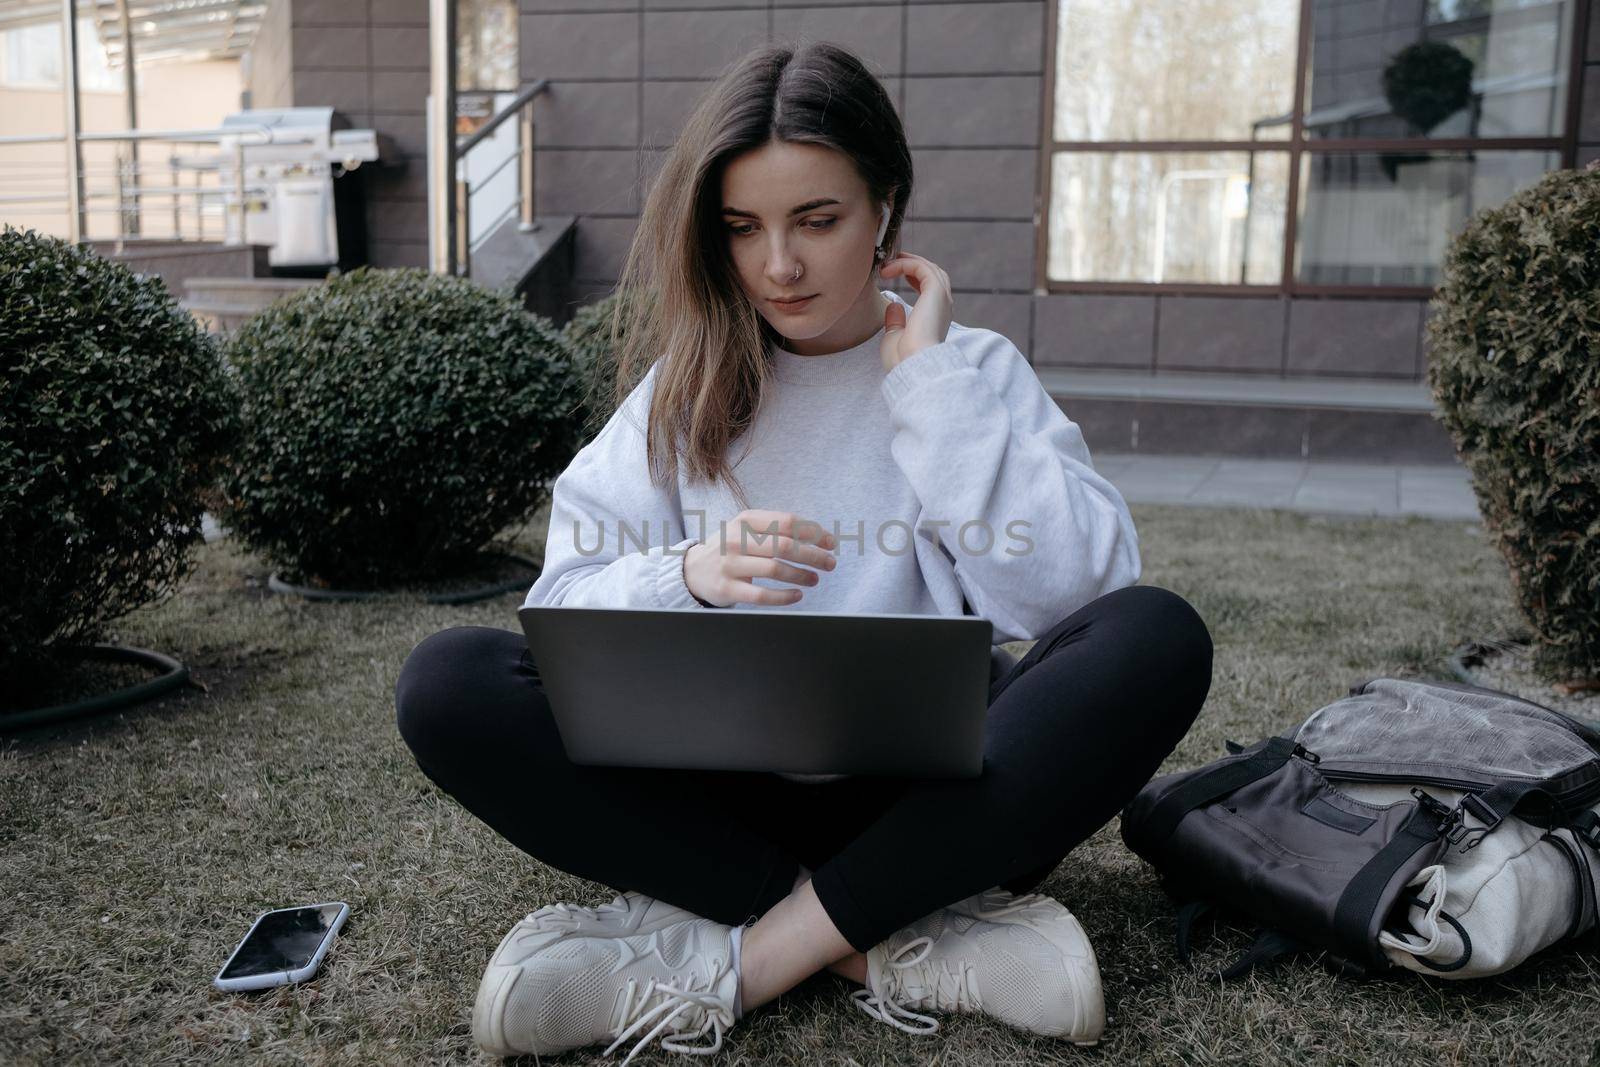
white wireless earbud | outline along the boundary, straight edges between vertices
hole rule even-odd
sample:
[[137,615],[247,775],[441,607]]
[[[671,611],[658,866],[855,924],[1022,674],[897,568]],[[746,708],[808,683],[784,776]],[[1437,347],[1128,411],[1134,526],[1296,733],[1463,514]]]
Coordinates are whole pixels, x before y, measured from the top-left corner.
[[892,215],[892,207],[887,204],[882,207],[882,220],[874,242],[875,246],[881,246]]

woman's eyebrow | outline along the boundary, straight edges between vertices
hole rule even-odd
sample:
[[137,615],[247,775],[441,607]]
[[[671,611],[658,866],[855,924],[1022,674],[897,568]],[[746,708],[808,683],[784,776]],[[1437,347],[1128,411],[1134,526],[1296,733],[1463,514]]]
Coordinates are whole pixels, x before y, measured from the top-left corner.
[[[832,204],[842,204],[840,200],[832,198],[818,198],[804,203],[797,206],[790,211],[790,215],[797,215],[821,206]],[[752,212],[732,207],[723,207],[722,214],[758,219],[760,217]]]

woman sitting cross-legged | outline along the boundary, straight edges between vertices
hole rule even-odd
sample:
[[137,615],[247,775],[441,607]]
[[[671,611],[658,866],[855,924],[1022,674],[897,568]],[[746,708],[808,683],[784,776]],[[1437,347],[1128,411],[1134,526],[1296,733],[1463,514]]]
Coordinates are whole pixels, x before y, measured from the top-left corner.
[[[705,94],[652,185],[621,287],[654,296],[634,303],[618,356],[618,409],[555,483],[543,571],[525,601],[535,605],[977,615],[992,622],[996,643],[1035,641],[1020,662],[995,649],[979,778],[931,779],[579,766],[568,761],[523,635],[499,628],[457,627],[426,638],[405,661],[396,688],[398,725],[424,773],[511,844],[551,866],[621,891],[612,904],[589,908],[554,902],[513,925],[488,962],[472,1017],[475,1040],[495,1054],[552,1053],[593,1044],[711,1053],[740,1018],[825,968],[861,985],[852,998],[871,1017],[917,1034],[938,1030],[937,1012],[977,1012],[1030,1032],[1092,1045],[1106,1019],[1096,955],[1077,920],[1060,902],[1031,891],[1130,800],[1190,728],[1211,686],[1212,643],[1202,619],[1178,594],[1143,585],[1137,535],[1122,495],[1093,468],[1081,431],[1046,394],[1022,353],[1001,333],[955,322],[949,275],[926,257],[894,249],[912,185],[911,153],[885,88],[848,51],[768,45],[743,59]],[[913,306],[879,283],[898,276],[917,294]],[[638,548],[639,531],[665,526],[660,544]]]

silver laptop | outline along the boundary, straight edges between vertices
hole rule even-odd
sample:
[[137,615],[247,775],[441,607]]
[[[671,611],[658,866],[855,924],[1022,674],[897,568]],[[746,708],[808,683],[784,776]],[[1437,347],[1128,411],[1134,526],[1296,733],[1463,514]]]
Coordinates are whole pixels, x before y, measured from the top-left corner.
[[585,765],[961,778],[981,775],[993,624],[979,617],[893,614],[848,614],[751,609],[715,610],[542,607],[522,607],[518,614],[569,759]]

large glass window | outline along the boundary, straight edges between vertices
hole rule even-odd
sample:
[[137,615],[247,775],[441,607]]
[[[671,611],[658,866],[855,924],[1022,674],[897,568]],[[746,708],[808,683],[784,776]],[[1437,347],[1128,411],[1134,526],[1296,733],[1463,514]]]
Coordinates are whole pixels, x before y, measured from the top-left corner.
[[[28,25],[0,32],[0,84],[10,88],[39,88],[60,89],[63,80],[61,30],[59,20]],[[91,18],[78,18],[77,26],[79,91],[122,92],[124,87],[121,73],[110,68]]]
[[1281,273],[1287,179],[1287,153],[1230,153],[1062,152],[1053,158],[1049,277],[1055,280],[1274,284]]
[[1313,150],[1303,156],[1300,188],[1301,218],[1295,249],[1295,278],[1308,284],[1436,286],[1449,237],[1458,232],[1477,210],[1500,203],[1559,165],[1559,153],[1551,151],[1440,151],[1415,154],[1371,153],[1326,153]]
[[516,0],[457,0],[457,88],[462,91],[483,90],[513,90],[518,88],[518,14]]
[[1052,78],[1045,268],[1048,288],[1090,289],[1103,286],[1250,286],[1314,292],[1357,286],[1408,290],[1433,286],[1448,241],[1471,216],[1563,165],[1576,17],[1575,0],[1190,0],[1182,4],[1150,4],[1137,0],[1058,0]]

